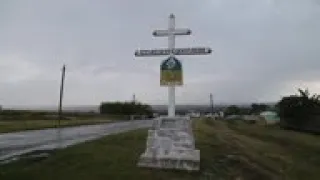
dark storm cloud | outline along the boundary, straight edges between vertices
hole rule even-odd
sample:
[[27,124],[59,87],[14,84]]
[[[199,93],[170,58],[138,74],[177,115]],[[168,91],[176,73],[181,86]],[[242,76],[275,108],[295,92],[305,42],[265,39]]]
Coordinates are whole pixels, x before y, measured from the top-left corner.
[[185,86],[177,88],[177,103],[207,103],[209,93],[213,92],[216,102],[237,103],[278,100],[282,94],[293,93],[298,86],[309,87],[312,92],[320,92],[319,50],[320,46],[320,10],[319,1],[309,0],[249,0],[239,1],[235,0],[173,1],[126,0],[120,1],[111,0],[105,1],[94,0],[50,1],[12,1],[6,0],[0,2],[0,73],[0,103],[6,106],[17,105],[52,105],[57,103],[61,64],[67,64],[66,95],[66,104],[97,104],[104,100],[129,100],[134,92],[139,100],[154,103],[167,103],[167,89],[159,87],[159,64],[163,58],[134,58],[133,51],[139,48],[144,49],[166,47],[168,41],[164,38],[154,38],[150,35],[154,29],[163,29],[167,27],[167,18],[170,13],[175,13],[177,27],[189,27],[194,33],[189,37],[177,37],[176,45],[180,47],[201,46],[209,46],[215,51],[211,56],[187,57],[177,57],[183,61]]

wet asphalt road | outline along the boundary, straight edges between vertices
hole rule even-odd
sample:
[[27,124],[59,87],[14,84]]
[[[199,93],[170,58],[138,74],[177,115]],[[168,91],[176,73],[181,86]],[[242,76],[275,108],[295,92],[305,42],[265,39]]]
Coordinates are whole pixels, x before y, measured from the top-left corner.
[[118,133],[141,128],[146,128],[151,126],[152,122],[151,120],[137,120],[133,121],[130,121],[105,124],[82,126],[62,128],[60,129],[52,129],[38,130],[19,132],[12,133],[0,134],[0,161],[4,160],[27,153],[29,153],[38,150],[50,150],[58,148],[62,148],[79,143],[99,138],[106,135]]

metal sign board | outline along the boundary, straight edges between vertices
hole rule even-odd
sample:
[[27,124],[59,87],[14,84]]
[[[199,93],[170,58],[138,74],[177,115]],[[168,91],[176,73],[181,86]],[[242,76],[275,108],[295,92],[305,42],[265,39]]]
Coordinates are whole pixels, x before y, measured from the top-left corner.
[[170,86],[174,85],[175,86],[179,86],[183,85],[183,84],[182,65],[180,61],[174,57],[169,57],[169,58],[163,61],[161,65],[161,67],[160,74],[161,72],[160,85],[163,86]]
[[[174,29],[173,32],[174,35],[189,35],[191,34],[191,30],[189,29]],[[158,37],[165,36],[169,36],[169,30],[156,30],[153,32],[153,36],[160,36]]]
[[[200,47],[196,48],[177,48],[172,50],[174,55],[204,55],[209,54],[213,51],[209,48]],[[170,55],[171,51],[170,49],[155,49],[151,50],[138,50],[135,52],[135,56],[141,57],[142,56],[157,56]]]

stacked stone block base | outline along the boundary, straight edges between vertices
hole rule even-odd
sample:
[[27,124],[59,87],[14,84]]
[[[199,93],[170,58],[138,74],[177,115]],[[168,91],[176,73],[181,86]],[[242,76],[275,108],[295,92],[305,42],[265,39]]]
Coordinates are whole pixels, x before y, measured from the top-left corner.
[[141,155],[137,166],[144,167],[155,168],[170,169],[174,169],[187,170],[191,171],[200,169],[200,151],[195,149],[194,137],[193,136],[190,118],[186,117],[160,117],[154,120],[152,128],[148,131],[148,135],[145,152]]

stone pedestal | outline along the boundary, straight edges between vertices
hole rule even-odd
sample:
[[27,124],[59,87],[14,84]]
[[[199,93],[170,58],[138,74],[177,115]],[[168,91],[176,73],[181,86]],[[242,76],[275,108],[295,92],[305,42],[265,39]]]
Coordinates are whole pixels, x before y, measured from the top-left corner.
[[159,168],[170,169],[193,170],[199,170],[200,166],[200,151],[195,149],[195,144],[191,124],[190,118],[186,117],[160,117],[154,120],[152,128],[148,131],[148,135],[145,152],[141,155],[137,166],[144,167]]

